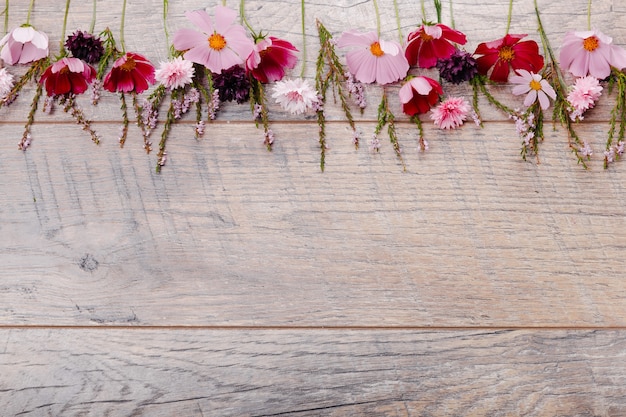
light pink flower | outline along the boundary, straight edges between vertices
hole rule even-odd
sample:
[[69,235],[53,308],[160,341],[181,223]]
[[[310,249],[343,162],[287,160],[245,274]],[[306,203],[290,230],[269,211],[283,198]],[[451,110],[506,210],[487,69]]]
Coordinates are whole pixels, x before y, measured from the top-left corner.
[[301,78],[295,79],[288,79],[276,82],[274,86],[274,91],[272,96],[282,108],[289,111],[293,114],[301,114],[319,105],[319,98],[316,90],[305,80]]
[[243,64],[254,49],[254,43],[246,35],[246,30],[240,25],[235,23],[238,14],[233,10],[223,6],[217,6],[215,12],[215,24],[205,10],[199,10],[187,12],[186,17],[201,30],[199,31],[186,28],[180,29],[175,33],[173,41],[174,47],[180,51],[185,51],[184,58],[190,61],[203,65],[213,72],[218,73],[233,66]]
[[155,79],[167,88],[174,89],[182,87],[192,82],[195,70],[191,61],[183,59],[182,57],[177,57],[167,62],[161,62],[159,69],[155,71]]
[[0,57],[9,65],[30,63],[47,57],[49,53],[48,44],[48,37],[45,33],[37,31],[32,26],[16,27],[0,40],[0,46],[2,49],[0,52]]
[[454,129],[457,127],[462,125],[466,119],[471,107],[465,98],[459,97],[452,97],[440,103],[437,107],[432,109],[430,117],[434,122],[435,125],[440,129]]
[[342,47],[353,47],[354,49],[346,54],[346,58],[349,70],[355,77],[358,81],[366,83],[376,82],[383,85],[397,81],[405,77],[409,68],[409,64],[399,43],[391,41],[386,41],[379,39],[376,32],[360,33],[355,31],[347,31],[342,34],[338,41],[337,46]]
[[599,79],[603,79],[609,76],[611,71],[611,66],[620,70],[626,67],[626,51],[622,48],[612,44],[612,38],[603,34],[599,30],[590,31],[568,32],[564,38],[560,53],[560,63],[562,67],[568,70],[576,77],[582,77],[591,75]]
[[0,99],[2,99],[10,92],[14,85],[13,76],[9,73],[8,73],[6,68],[0,68]]
[[575,83],[567,97],[567,101],[574,109],[571,115],[574,120],[577,118],[581,119],[584,112],[589,109],[594,107],[596,102],[601,95],[603,88],[600,84],[598,79],[592,76],[587,76],[576,79]]
[[509,81],[514,84],[518,84],[513,88],[512,93],[516,95],[528,94],[527,95],[524,101],[525,106],[529,107],[538,100],[542,109],[545,110],[549,107],[550,103],[548,96],[554,100],[556,97],[556,93],[550,84],[540,75],[521,69],[515,70],[518,75],[510,76]]

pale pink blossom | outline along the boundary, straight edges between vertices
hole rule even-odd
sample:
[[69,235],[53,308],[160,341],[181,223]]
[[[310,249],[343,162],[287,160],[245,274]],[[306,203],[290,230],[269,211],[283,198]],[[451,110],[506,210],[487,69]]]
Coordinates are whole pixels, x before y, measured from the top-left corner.
[[155,71],[155,79],[167,88],[174,89],[182,87],[192,82],[195,70],[191,61],[186,60],[181,57],[177,57],[167,62],[161,62],[159,69]]
[[584,76],[576,79],[575,83],[568,95],[567,100],[574,110],[571,114],[572,120],[581,119],[585,111],[594,107],[596,102],[602,94],[603,87],[600,84],[598,79],[592,76]]
[[350,47],[354,49],[346,54],[346,59],[349,70],[359,82],[370,83],[375,82],[382,85],[391,83],[404,78],[408,72],[409,64],[399,43],[392,41],[386,41],[379,38],[376,32],[361,33],[354,31],[347,31],[342,34],[337,43],[337,47]]
[[6,68],[0,68],[0,99],[3,99],[12,89],[14,85],[13,76],[8,72]]
[[27,64],[47,57],[49,53],[48,44],[48,36],[44,33],[36,30],[31,26],[24,26],[15,28],[0,40],[0,57],[6,63],[10,65],[19,64]]
[[512,76],[509,79],[510,83],[517,84],[511,92],[515,95],[527,94],[523,104],[527,107],[530,106],[538,100],[542,109],[545,110],[549,107],[550,103],[548,96],[554,100],[556,97],[556,93],[550,84],[540,75],[521,69],[515,70],[518,75]]
[[295,79],[286,79],[275,83],[272,96],[283,109],[287,110],[292,114],[301,114],[306,112],[307,110],[315,108],[319,103],[319,98],[316,90],[310,85],[308,81],[301,78]]
[[466,99],[461,97],[451,97],[441,103],[436,107],[431,110],[430,118],[433,120],[435,125],[440,129],[454,129],[457,127],[462,125],[466,119],[471,107]]
[[622,48],[612,44],[612,38],[603,34],[600,31],[594,30],[592,31],[578,31],[568,32],[564,38],[560,53],[560,63],[562,67],[568,70],[576,77],[582,77],[591,75],[599,79],[603,79],[609,76],[611,72],[611,66],[620,70],[626,67],[626,51]]
[[186,51],[183,56],[188,60],[203,65],[213,72],[218,73],[233,66],[243,64],[254,49],[254,44],[251,39],[246,36],[246,30],[240,25],[236,23],[237,13],[233,10],[223,6],[217,6],[215,10],[215,21],[203,10],[188,11],[185,16],[201,31],[185,28],[179,29],[175,34],[173,40],[174,47],[180,51]]

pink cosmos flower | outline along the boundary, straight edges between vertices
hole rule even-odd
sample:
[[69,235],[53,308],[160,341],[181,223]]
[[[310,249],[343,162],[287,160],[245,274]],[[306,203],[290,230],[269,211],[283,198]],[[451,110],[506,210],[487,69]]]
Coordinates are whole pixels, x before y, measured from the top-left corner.
[[462,32],[452,29],[445,25],[441,24],[430,25],[424,24],[416,30],[408,35],[405,51],[405,55],[410,65],[416,65],[422,68],[429,68],[434,67],[439,59],[446,59],[450,58],[457,48],[452,43],[463,45],[467,42],[466,37]]
[[64,57],[47,68],[41,77],[40,82],[45,85],[48,96],[54,96],[70,94],[82,94],[87,90],[88,84],[92,82],[96,75],[96,70],[78,58],[72,58]]
[[509,80],[512,84],[519,84],[513,88],[512,93],[516,95],[528,94],[523,102],[526,107],[530,106],[538,100],[542,109],[545,110],[549,107],[550,103],[548,96],[554,100],[556,97],[556,93],[550,84],[540,75],[521,69],[516,70],[517,75],[511,76]]
[[255,44],[255,49],[249,56],[246,61],[246,69],[254,78],[263,83],[278,81],[284,77],[285,73],[285,69],[293,69],[297,63],[297,56],[293,53],[299,51],[290,42],[270,36],[261,40]]
[[436,104],[443,92],[441,85],[436,81],[428,77],[420,76],[412,78],[401,87],[399,91],[399,97],[402,104],[404,113],[410,116],[427,113],[432,106]]
[[274,91],[272,96],[282,108],[291,112],[291,114],[301,114],[319,105],[319,99],[317,91],[310,85],[308,81],[301,78],[289,79],[276,82],[274,86]]
[[582,77],[591,75],[599,79],[603,79],[609,76],[611,71],[611,66],[620,70],[626,67],[626,50],[615,45],[612,45],[612,38],[603,34],[599,30],[590,31],[568,32],[565,36],[560,53],[560,61],[561,65],[572,73],[575,77]]
[[217,6],[215,12],[215,24],[205,10],[199,10],[188,12],[184,15],[201,30],[200,31],[184,28],[177,31],[174,36],[173,41],[174,47],[180,51],[185,51],[184,58],[190,61],[203,65],[214,73],[219,73],[223,70],[242,64],[254,50],[254,44],[246,35],[246,31],[241,25],[234,23],[238,14],[233,10],[223,6]]
[[113,92],[133,92],[140,93],[144,91],[149,87],[149,83],[151,84],[155,82],[155,69],[149,60],[141,55],[134,53],[128,52],[115,61],[111,70],[105,77],[103,81],[103,88],[108,91]]
[[491,80],[497,82],[507,82],[510,71],[520,69],[537,72],[543,68],[544,64],[544,59],[539,53],[538,44],[532,40],[521,41],[527,34],[506,34],[503,38],[490,42],[480,43],[473,54],[482,56],[476,58],[479,74],[488,75],[490,69],[493,68],[490,75]]
[[16,27],[0,40],[0,46],[2,49],[0,52],[0,57],[9,65],[30,63],[47,57],[49,53],[48,44],[48,37],[45,33],[35,30],[32,26]]
[[567,100],[574,110],[570,115],[573,120],[581,119],[585,111],[594,107],[596,102],[601,95],[603,88],[600,84],[598,79],[592,76],[587,76],[576,79],[575,83],[568,95]]
[[436,108],[432,109],[430,117],[434,122],[435,125],[440,129],[454,129],[457,127],[462,125],[466,119],[471,107],[465,98],[459,97],[452,97],[440,103]]
[[0,68],[0,101],[13,89],[14,83],[13,76],[8,72],[6,68]]
[[397,81],[405,77],[409,68],[409,64],[403,53],[399,43],[391,41],[386,41],[379,39],[376,32],[360,33],[353,31],[347,31],[342,34],[338,41],[337,46],[342,47],[354,47],[355,49],[347,53],[346,58],[349,70],[359,82],[368,83],[376,82],[383,85]]
[[177,57],[167,62],[161,62],[159,69],[155,71],[155,79],[167,88],[174,89],[182,87],[192,82],[195,70],[191,61],[186,60],[181,57]]

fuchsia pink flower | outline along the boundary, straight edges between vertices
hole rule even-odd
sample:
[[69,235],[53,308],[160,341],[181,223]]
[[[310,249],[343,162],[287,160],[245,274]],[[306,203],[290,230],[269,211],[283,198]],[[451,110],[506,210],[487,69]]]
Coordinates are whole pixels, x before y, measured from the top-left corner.
[[471,108],[467,100],[461,97],[452,97],[440,103],[437,107],[432,109],[430,117],[434,122],[435,125],[440,129],[454,129],[464,123]]
[[235,23],[238,14],[233,10],[223,6],[217,6],[215,10],[215,24],[205,11],[201,10],[192,11],[185,14],[188,19],[201,30],[200,31],[184,28],[177,31],[174,36],[173,41],[174,47],[180,51],[185,51],[184,58],[190,61],[203,65],[214,73],[218,73],[235,65],[242,65],[254,49],[254,44],[246,35],[246,30],[240,25]]
[[404,113],[410,116],[427,113],[439,100],[439,96],[443,94],[443,90],[440,84],[436,81],[428,77],[420,76],[409,79],[399,90],[399,97],[402,104]]
[[284,77],[285,73],[285,69],[293,69],[296,65],[298,60],[295,54],[298,50],[288,41],[270,36],[262,39],[257,42],[254,47],[254,51],[249,55],[246,61],[246,69],[254,78],[263,83],[278,81]]
[[620,70],[626,67],[626,50],[617,46],[612,44],[612,38],[603,34],[600,31],[594,30],[592,31],[568,32],[565,36],[560,53],[560,63],[562,67],[568,70],[576,77],[583,77],[589,75],[599,79],[603,79],[609,76],[611,71],[611,66]]
[[379,39],[376,32],[360,33],[353,31],[347,31],[342,34],[338,41],[337,46],[342,47],[353,47],[355,49],[347,53],[346,58],[349,70],[355,77],[358,81],[366,83],[376,82],[382,85],[394,82],[404,78],[408,72],[409,64],[402,52],[402,49],[399,43],[391,41],[386,41]]
[[516,95],[528,94],[523,102],[526,107],[530,106],[538,100],[542,109],[545,110],[549,107],[550,103],[548,97],[556,100],[556,94],[552,86],[540,75],[524,70],[516,70],[517,75],[511,77],[510,82],[517,85],[513,88],[512,93]]
[[516,70],[521,69],[537,73],[543,68],[544,60],[540,54],[537,43],[533,40],[521,41],[527,34],[512,35],[507,33],[503,38],[493,41],[479,44],[475,51],[475,55],[483,55],[475,59],[480,74],[487,75],[492,67],[493,69],[490,75],[491,80],[497,82],[507,82],[510,70]]
[[462,32],[452,29],[445,25],[441,24],[430,25],[424,24],[416,30],[408,35],[405,51],[405,55],[410,65],[416,65],[422,68],[429,68],[434,67],[439,59],[448,59],[457,50],[453,43],[463,45],[467,42],[466,37]]
[[15,28],[0,40],[0,48],[1,46],[0,57],[4,62],[10,65],[19,64],[27,64],[47,57],[49,53],[48,44],[48,36],[44,33],[36,30],[31,26],[24,26]]
[[45,85],[48,96],[54,96],[72,94],[83,94],[87,89],[89,84],[94,80],[96,73],[95,69],[78,58],[72,58],[64,57],[47,68],[41,77],[40,82]]
[[155,83],[155,69],[149,60],[141,55],[129,52],[124,55],[115,61],[111,70],[105,77],[103,81],[103,88],[108,91],[113,92],[133,92],[140,93],[146,90],[150,84]]
[[161,62],[159,69],[155,71],[155,79],[167,88],[174,89],[182,87],[192,82],[195,70],[191,61],[186,60],[181,57],[177,57],[167,62]]

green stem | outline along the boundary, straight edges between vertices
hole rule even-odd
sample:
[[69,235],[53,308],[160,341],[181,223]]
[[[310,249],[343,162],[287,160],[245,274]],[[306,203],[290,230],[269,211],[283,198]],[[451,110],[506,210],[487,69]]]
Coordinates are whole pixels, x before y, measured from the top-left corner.
[[441,23],[441,15],[442,9],[441,0],[434,0],[434,4],[436,12],[437,18],[437,23]]
[[402,44],[404,39],[403,38],[403,34],[401,28],[401,20],[397,0],[394,0],[394,8],[399,37],[400,43]]
[[65,38],[67,23],[67,19],[69,11],[71,0],[66,0],[65,12],[64,17],[62,29],[62,33],[60,41],[60,52],[61,56],[65,56],[66,55],[64,42]]
[[588,30],[591,30],[591,10],[592,0],[588,0],[588,4],[587,19]]
[[166,47],[169,52],[170,56],[172,55],[171,50],[169,42],[169,33],[167,24],[167,20],[169,5],[169,1],[167,0],[163,0],[163,21],[166,44]]
[[380,15],[377,0],[373,0],[373,4],[375,9],[376,17],[377,32],[378,36],[380,36],[381,24]]
[[455,24],[453,12],[453,1],[451,0],[449,2],[450,8],[450,12],[451,28],[453,29],[455,28]]
[[251,26],[248,22],[245,16],[245,0],[241,0],[240,3],[240,19],[241,23],[245,25],[252,34],[253,37],[256,43],[256,41],[258,36],[257,35]]
[[506,30],[505,34],[508,34],[509,32],[511,21],[512,16],[513,0],[510,0],[509,2],[509,6],[507,22]]
[[28,11],[27,16],[26,25],[28,25],[30,24],[30,20],[32,9],[33,9],[35,0],[31,0]]
[[92,13],[92,17],[90,25],[89,33],[93,33],[95,28],[96,15],[97,9],[96,0],[93,0]]
[[301,19],[302,41],[302,66],[301,70],[300,77],[303,78],[305,74],[307,57],[306,50],[306,40],[305,17],[305,1],[301,0]]
[[9,10],[9,0],[6,0],[5,4],[4,17],[4,33],[7,33],[8,31]]
[[421,5],[422,21],[425,22],[426,20],[425,3],[425,1],[423,0],[421,0]]
[[123,0],[123,4],[121,17],[120,30],[120,42],[122,53],[126,52],[124,36],[125,17],[126,9],[126,5],[127,1]]

